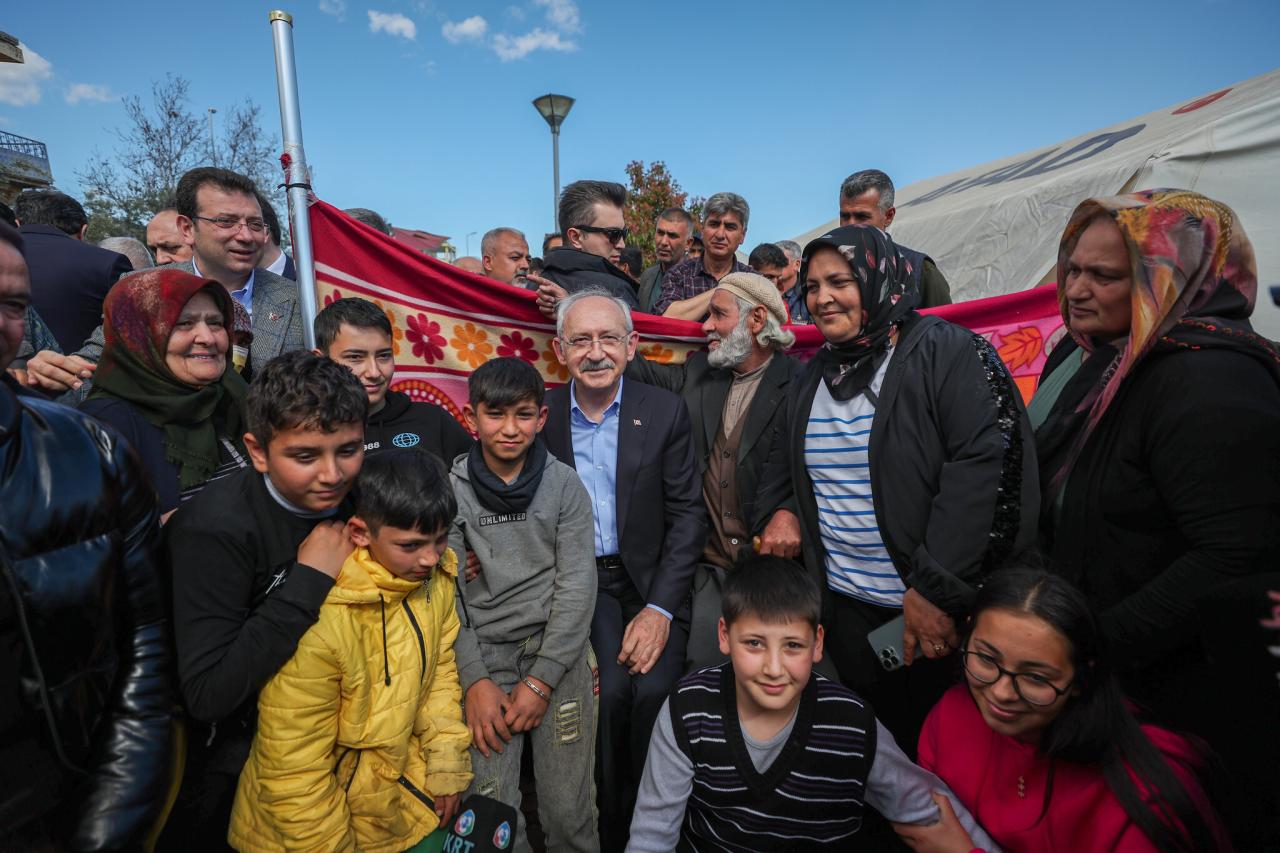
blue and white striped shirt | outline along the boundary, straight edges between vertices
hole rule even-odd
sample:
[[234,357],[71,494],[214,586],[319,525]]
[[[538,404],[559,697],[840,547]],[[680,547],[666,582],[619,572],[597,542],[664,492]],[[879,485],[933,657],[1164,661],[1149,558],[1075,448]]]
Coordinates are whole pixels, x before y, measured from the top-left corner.
[[[869,464],[869,445],[876,405],[863,393],[846,402],[835,401],[824,382],[819,385],[810,410],[804,442],[806,468],[814,489],[828,585],[837,592],[884,607],[901,607],[906,588],[884,545],[876,519]],[[878,396],[893,350],[879,367],[869,387]]]

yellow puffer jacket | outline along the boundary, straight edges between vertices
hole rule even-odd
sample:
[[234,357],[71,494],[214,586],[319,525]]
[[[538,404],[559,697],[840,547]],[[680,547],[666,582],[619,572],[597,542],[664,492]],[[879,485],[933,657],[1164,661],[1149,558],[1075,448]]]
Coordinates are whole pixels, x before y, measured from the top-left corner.
[[240,777],[227,842],[241,851],[320,850],[403,851],[437,828],[438,821],[429,800],[432,796],[459,793],[470,783],[469,732],[464,724],[453,644],[460,628],[454,602],[458,559],[448,550],[427,584],[402,580],[377,563],[364,547],[347,559],[320,612],[318,621],[302,638],[294,656],[260,693],[258,728],[250,757]]

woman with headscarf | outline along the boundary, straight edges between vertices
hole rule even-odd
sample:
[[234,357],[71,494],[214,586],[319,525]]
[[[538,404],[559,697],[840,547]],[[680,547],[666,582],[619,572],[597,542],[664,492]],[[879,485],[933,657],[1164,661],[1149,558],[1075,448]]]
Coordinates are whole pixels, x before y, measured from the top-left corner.
[[870,226],[846,226],[813,240],[805,249],[801,274],[808,309],[826,341],[788,395],[787,430],[780,431],[766,475],[761,507],[778,508],[768,527],[799,526],[804,561],[825,588],[826,647],[842,681],[868,698],[904,748],[912,749],[925,714],[949,684],[952,671],[944,660],[957,649],[956,619],[968,610],[983,576],[1034,541],[1038,496],[1033,440],[1019,395],[997,353],[983,337],[935,317],[921,315],[909,265],[884,232]]
[[81,409],[118,430],[137,450],[157,492],[163,518],[210,481],[248,463],[242,440],[245,429],[245,400],[248,387],[228,362],[233,300],[221,284],[174,269],[154,269],[125,276],[109,293],[104,304],[104,348],[90,395]]
[[[1051,353],[1031,408],[1043,484],[1042,531],[1053,569],[1078,584],[1098,611],[1128,694],[1162,723],[1195,731],[1220,748],[1234,726],[1225,721],[1259,704],[1260,690],[1275,691],[1274,674],[1260,667],[1254,684],[1221,685],[1204,649],[1214,638],[1201,633],[1207,612],[1247,575],[1280,569],[1280,355],[1275,344],[1253,333],[1250,323],[1258,283],[1253,250],[1237,218],[1228,206],[1187,190],[1154,190],[1084,201],[1071,216],[1061,239],[1057,266],[1059,303],[1070,335]],[[1265,741],[1275,754],[1274,729]],[[1232,649],[1230,655],[1249,655],[1250,649]]]

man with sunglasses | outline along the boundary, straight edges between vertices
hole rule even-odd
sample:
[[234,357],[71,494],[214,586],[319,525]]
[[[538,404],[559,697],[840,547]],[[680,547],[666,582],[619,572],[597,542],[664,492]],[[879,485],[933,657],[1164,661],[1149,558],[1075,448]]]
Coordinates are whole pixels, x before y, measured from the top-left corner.
[[[252,317],[253,333],[249,364],[241,374],[249,377],[251,369],[284,352],[303,348],[302,325],[295,283],[259,267],[269,231],[258,201],[256,186],[249,178],[226,169],[202,167],[190,170],[180,178],[176,192],[177,223],[184,241],[194,249],[190,260],[167,266],[220,282]],[[27,363],[28,384],[56,393],[72,390],[85,395],[103,347],[104,336],[100,325],[75,355],[63,356],[47,350],[36,354]]]
[[601,289],[622,300],[635,311],[639,308],[636,284],[617,265],[628,235],[623,210],[627,200],[627,191],[620,183],[585,180],[572,183],[562,191],[557,212],[566,244],[545,252],[543,275],[528,277],[538,290],[540,310],[551,316],[558,300],[568,294],[591,288]]

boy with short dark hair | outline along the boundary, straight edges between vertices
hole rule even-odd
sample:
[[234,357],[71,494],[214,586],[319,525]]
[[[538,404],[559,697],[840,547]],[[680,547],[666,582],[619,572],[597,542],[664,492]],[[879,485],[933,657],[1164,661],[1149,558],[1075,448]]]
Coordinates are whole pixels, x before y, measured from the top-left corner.
[[299,639],[312,626],[341,566],[354,547],[345,524],[351,508],[346,498],[361,468],[367,397],[350,371],[310,352],[292,351],[269,361],[259,372],[248,394],[248,429],[244,441],[253,465],[211,484],[178,511],[165,529],[173,589],[174,629],[180,684],[186,709],[195,720],[190,733],[186,780],[177,808],[174,831],[224,837],[236,782],[253,737],[257,692],[294,653]]
[[[724,581],[719,646],[730,662],[697,671],[679,681],[654,729],[631,829],[628,852],[707,848],[748,851],[811,849],[827,846],[843,850],[856,849],[865,805],[893,822],[935,824],[941,815],[933,792],[949,793],[941,780],[911,763],[869,708],[852,691],[811,671],[822,655],[821,594],[812,577],[796,562],[772,556],[754,556],[741,561]],[[990,840],[953,795],[953,808],[977,845],[991,849]]]
[[358,478],[358,500],[347,529],[357,549],[346,559],[315,623],[299,642],[296,653],[261,691],[256,739],[239,781],[228,839],[238,850],[276,850],[292,847],[399,851],[412,848],[439,825],[447,825],[457,811],[460,793],[470,781],[470,733],[462,720],[461,695],[452,647],[460,627],[455,606],[457,559],[447,545],[457,506],[444,464],[432,454],[412,449],[387,452],[366,460]]
[[458,455],[468,451],[473,443],[472,437],[443,407],[428,402],[414,402],[407,393],[391,390],[390,385],[395,370],[393,330],[386,312],[376,304],[359,296],[335,300],[318,313],[314,322],[317,352],[350,369],[360,381],[369,399],[369,413],[365,427],[365,453],[373,453],[392,448],[419,447],[435,454],[449,466]]
[[[482,569],[459,596],[463,625],[455,648],[467,722],[473,736],[472,763],[475,776],[468,793],[480,793],[519,808],[521,743],[526,733],[531,739],[539,816],[550,850],[598,851],[594,787],[595,707],[588,638],[596,596],[593,513],[588,494],[576,472],[550,455],[537,437],[547,418],[544,383],[536,368],[517,358],[500,358],[488,362],[471,374],[465,416],[480,438],[469,454],[453,463],[452,477],[460,512],[451,543],[455,551],[474,550]],[[514,849],[528,850],[522,817]]]

